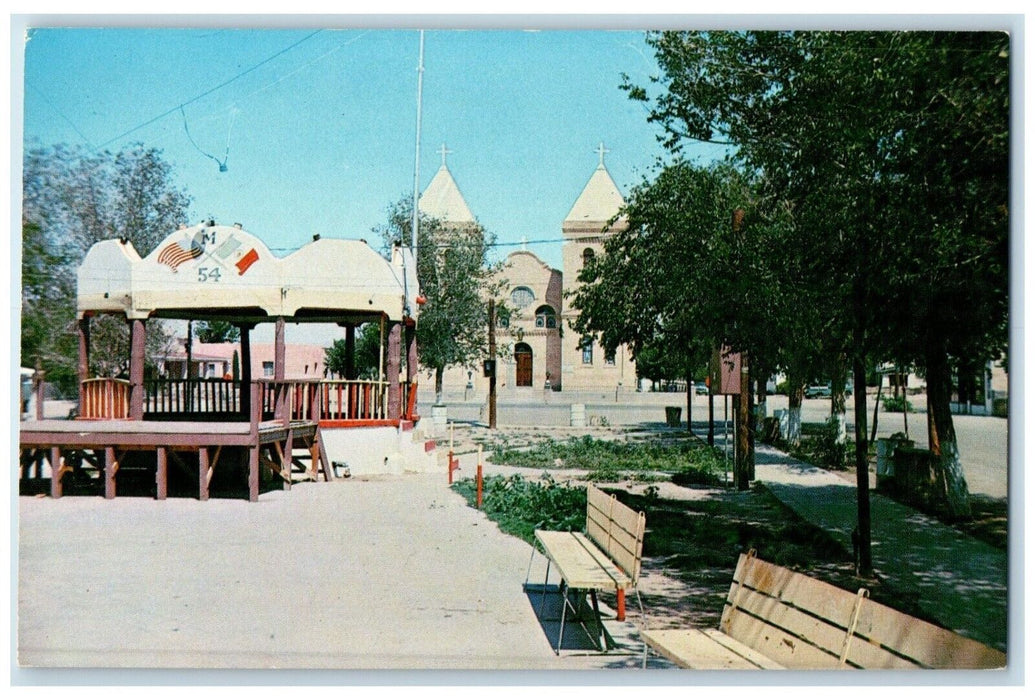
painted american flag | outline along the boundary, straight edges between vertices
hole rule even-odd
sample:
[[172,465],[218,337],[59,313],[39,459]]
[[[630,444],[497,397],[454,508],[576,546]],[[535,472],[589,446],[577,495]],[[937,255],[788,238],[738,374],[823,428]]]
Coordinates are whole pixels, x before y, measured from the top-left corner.
[[164,264],[170,267],[173,271],[177,270],[178,266],[190,260],[195,259],[200,256],[203,251],[202,247],[197,241],[193,240],[185,241],[174,241],[161,250],[157,259],[158,264]]

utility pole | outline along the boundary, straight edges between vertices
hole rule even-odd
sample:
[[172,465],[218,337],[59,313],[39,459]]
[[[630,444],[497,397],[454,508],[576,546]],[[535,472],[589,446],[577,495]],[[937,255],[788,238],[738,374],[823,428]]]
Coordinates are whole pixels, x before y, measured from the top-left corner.
[[496,321],[495,300],[490,298],[488,309],[488,351],[490,364],[489,381],[489,429],[496,429],[497,418],[496,393],[496,346],[495,329]]

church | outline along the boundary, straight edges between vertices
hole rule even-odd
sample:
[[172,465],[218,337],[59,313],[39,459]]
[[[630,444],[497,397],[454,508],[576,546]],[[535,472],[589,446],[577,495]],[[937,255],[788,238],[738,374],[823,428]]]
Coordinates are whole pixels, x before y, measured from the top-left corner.
[[[578,287],[578,275],[587,261],[602,253],[609,232],[627,229],[628,221],[622,216],[604,233],[604,229],[626,203],[604,163],[605,148],[600,144],[598,164],[562,222],[562,270],[553,269],[532,252],[521,249],[508,254],[496,279],[503,283],[500,300],[511,312],[502,314],[497,324],[497,393],[502,398],[552,391],[635,392],[637,385],[635,363],[624,346],[609,355],[594,339],[577,334],[571,327],[579,312],[564,305],[568,295]],[[420,211],[451,228],[462,229],[477,224],[443,157],[442,165],[419,199]],[[480,360],[468,367],[447,367],[443,377],[443,395],[451,400],[485,397],[489,388]]]

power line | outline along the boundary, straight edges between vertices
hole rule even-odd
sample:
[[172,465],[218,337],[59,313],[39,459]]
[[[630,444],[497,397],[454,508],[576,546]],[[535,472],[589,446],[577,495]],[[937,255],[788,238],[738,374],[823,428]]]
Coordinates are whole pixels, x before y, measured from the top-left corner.
[[308,40],[323,30],[318,29],[267,58],[237,74],[224,82],[168,110],[97,146],[94,151],[101,149],[172,114],[186,106],[191,104],[213,93],[270,62]]

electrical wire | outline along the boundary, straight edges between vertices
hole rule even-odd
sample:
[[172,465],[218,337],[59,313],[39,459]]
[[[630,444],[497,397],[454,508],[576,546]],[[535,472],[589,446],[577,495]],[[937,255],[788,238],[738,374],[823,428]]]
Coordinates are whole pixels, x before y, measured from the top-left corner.
[[96,151],[103,148],[158,121],[195,102],[221,89],[293,49],[324,30],[318,29],[258,63],[248,68],[216,86],[164,112],[113,138],[106,141],[92,150]]

